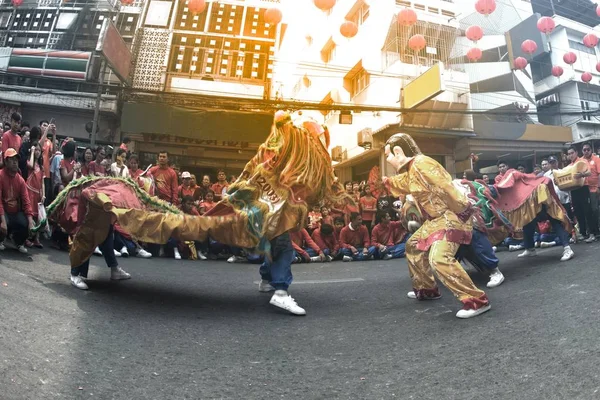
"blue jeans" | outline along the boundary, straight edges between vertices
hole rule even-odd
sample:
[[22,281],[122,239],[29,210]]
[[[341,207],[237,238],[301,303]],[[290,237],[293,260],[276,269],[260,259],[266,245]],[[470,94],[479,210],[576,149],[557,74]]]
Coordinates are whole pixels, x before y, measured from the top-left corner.
[[405,256],[405,242],[404,242],[391,246],[387,246],[386,252],[382,253],[377,247],[376,250],[376,256],[381,259],[387,254],[391,255],[393,260],[394,259],[401,258]]
[[534,235],[534,242],[556,242],[557,246],[562,244],[559,237],[554,233],[549,233],[539,234],[537,231]]
[[[103,243],[99,245],[99,249],[100,249],[109,268],[117,267],[118,263],[116,257],[114,253],[114,236],[113,227],[111,224],[107,237]],[[84,263],[77,267],[71,268],[71,275],[76,276],[80,275],[87,278],[88,273],[89,269],[89,257]]]
[[12,234],[13,240],[16,245],[19,246],[24,244],[29,235],[28,225],[28,221],[24,213],[22,211],[13,214],[5,213],[5,217],[7,225],[7,237]]
[[465,259],[477,269],[482,272],[486,270],[493,270],[498,267],[499,261],[487,236],[481,232],[474,229],[473,232],[471,244],[467,245],[461,245],[457,253],[456,258],[459,262]]
[[118,232],[114,231],[114,247],[119,250],[125,247],[127,248],[128,252],[132,253],[136,252],[137,248],[136,244],[132,241],[126,238]]
[[[308,248],[304,250],[309,254],[310,257],[315,257],[320,255],[311,248]],[[324,255],[329,256],[331,252],[330,251],[329,249],[324,249],[323,252]]]
[[559,221],[549,216],[545,210],[545,206],[540,213],[536,217],[533,221],[524,226],[523,230],[524,236],[524,244],[526,249],[533,249],[535,244],[534,241],[535,230],[538,222],[539,221],[549,220],[551,224],[553,230],[557,236],[558,239],[563,246],[567,246],[569,242],[569,235],[562,225]]
[[366,256],[363,253],[363,248],[358,248],[357,246],[356,250],[359,252],[355,255],[351,252],[351,250],[344,248],[340,249],[340,253],[344,256],[348,256],[350,257],[355,261],[362,261],[368,259],[376,254],[376,248],[373,246],[369,247],[368,247]]
[[293,278],[291,268],[291,264],[294,258],[294,251],[290,237],[288,232],[285,233],[271,240],[271,261],[267,260],[262,264],[259,271],[262,279],[269,282],[277,290],[287,290],[292,282]]

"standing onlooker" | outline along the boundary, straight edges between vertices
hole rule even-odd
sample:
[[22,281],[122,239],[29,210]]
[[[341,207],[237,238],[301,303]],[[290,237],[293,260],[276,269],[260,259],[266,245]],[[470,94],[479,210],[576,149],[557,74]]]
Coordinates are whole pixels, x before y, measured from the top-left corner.
[[[39,217],[38,213],[39,209],[39,203],[43,204],[45,200],[45,193],[42,151],[39,142],[33,142],[32,146],[30,149],[30,155],[27,164],[28,170],[28,175],[26,183],[30,201],[32,208],[32,217],[39,223]],[[33,244],[26,241],[27,246],[34,246],[41,249],[43,246],[39,239],[39,233],[37,233],[34,238]],[[36,128],[35,126],[32,130]]]
[[330,215],[330,211],[328,207],[327,206],[323,206],[322,208],[321,206],[321,218],[322,216],[321,224],[328,224],[332,226],[334,225],[334,218]]
[[[582,187],[571,191],[572,204],[574,212],[576,216],[579,227],[580,234],[583,236],[589,235],[585,240],[586,243],[590,243],[595,241],[595,234],[597,234],[597,230],[598,222],[593,220],[590,199],[590,190],[589,186],[584,184]],[[581,160],[576,147],[572,146],[568,150],[567,154],[572,165]],[[591,175],[590,171],[582,173],[576,173],[575,178],[587,177]],[[587,159],[583,161],[587,163]]]
[[129,145],[131,143],[131,139],[128,137],[124,137],[122,142],[119,148],[125,150],[125,151],[128,156],[130,152]]
[[131,177],[135,182],[139,176],[144,172],[143,170],[139,169],[139,159],[137,155],[136,154],[132,154],[129,158],[128,162],[129,164],[129,172]]
[[96,148],[94,161],[89,163],[88,168],[89,175],[94,176],[106,176],[106,168],[105,164],[106,152],[105,148],[102,146],[97,146]]
[[599,203],[598,190],[600,167],[600,158],[592,153],[592,149],[590,143],[585,143],[582,148],[583,152],[583,160],[587,162],[589,166],[589,171],[590,175],[585,178],[585,185],[589,187],[590,210],[589,219],[594,222],[587,225],[593,230],[591,232],[594,236],[589,236],[585,243],[590,243],[596,241],[596,237],[594,237],[599,234],[598,223],[598,209]]
[[372,230],[376,212],[377,212],[377,200],[372,194],[370,186],[367,184],[364,189],[364,196],[360,198],[359,203],[363,223],[367,228],[370,233]]
[[202,215],[214,208],[217,203],[213,201],[214,199],[214,192],[211,190],[209,190],[204,197],[204,199],[200,204],[200,214]]
[[3,152],[5,168],[0,171],[0,251],[5,249],[4,241],[10,234],[19,252],[26,254],[27,250],[24,244],[34,224],[32,216],[33,212],[26,184],[19,172],[18,165],[18,152],[14,149],[10,148]]
[[4,153],[10,148],[14,149],[18,155],[22,143],[22,139],[19,134],[21,121],[21,115],[15,111],[11,116],[10,129],[4,132],[2,136],[2,152]]
[[533,174],[539,177],[542,176],[543,176],[543,172],[541,166],[537,164],[536,164],[533,169]]
[[154,178],[158,197],[167,202],[176,205],[178,201],[178,180],[177,173],[171,168],[169,166],[168,151],[160,151],[158,157],[158,165],[151,168],[150,173]]
[[63,158],[60,164],[60,173],[62,181],[63,186],[67,186],[70,182],[80,176],[80,164],[76,162],[74,158],[76,149],[76,143],[71,140],[66,142],[63,147]]
[[178,197],[181,201],[185,197],[189,196],[193,198],[196,190],[195,184],[193,187],[192,184],[192,175],[187,171],[182,172],[182,183],[179,187],[178,192]]
[[83,176],[87,176],[91,175],[90,172],[90,165],[93,161],[94,160],[94,156],[93,149],[90,147],[86,147],[84,151],[83,158],[83,160],[81,164],[81,175]]
[[43,139],[45,140],[45,136],[46,135],[42,136],[42,130],[36,126],[32,128],[27,137],[24,136],[19,153],[19,168],[22,176],[27,182],[28,172],[29,174],[28,163],[32,147],[32,143],[39,142]]
[[126,150],[120,148],[117,149],[115,162],[111,164],[110,172],[111,171],[111,176],[125,178],[130,178],[129,170],[126,164],[126,160],[127,154]]
[[508,164],[504,161],[500,161],[497,163],[498,171],[498,175],[494,178],[494,182],[497,184],[500,182],[508,170],[509,169]]
[[320,226],[322,222],[322,215],[320,211],[320,208],[318,204],[315,204],[312,209],[313,210],[308,213],[308,230],[311,232],[320,227]]
[[202,179],[202,181],[198,191],[195,193],[194,198],[197,201],[202,200],[205,196],[208,191],[211,190],[211,179],[209,175],[204,175]]
[[223,193],[228,189],[229,183],[228,184],[227,179],[226,172],[223,170],[219,170],[217,174],[217,182],[213,184],[211,188],[214,193],[216,202],[220,201],[222,198]]
[[51,191],[53,199],[62,189],[62,178],[60,172],[60,165],[64,157],[61,151],[57,150],[54,154],[52,158],[50,167],[51,175]]

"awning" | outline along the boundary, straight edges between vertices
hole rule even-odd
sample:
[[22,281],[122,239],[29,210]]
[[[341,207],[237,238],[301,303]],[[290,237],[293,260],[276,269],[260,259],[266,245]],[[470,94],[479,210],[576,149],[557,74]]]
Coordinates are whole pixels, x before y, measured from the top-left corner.
[[249,112],[207,109],[194,109],[178,107],[166,104],[150,103],[124,103],[121,121],[121,130],[125,133],[145,133],[166,134],[188,138],[225,141],[237,141],[242,140],[246,142],[262,143],[269,134],[273,120],[273,114],[265,112]]
[[373,132],[373,136],[377,135],[382,136],[390,136],[396,133],[405,133],[413,135],[436,135],[450,137],[455,137],[456,139],[464,137],[474,137],[477,135],[470,131],[450,130],[426,128],[394,124],[388,124]]
[[353,167],[363,162],[378,158],[382,151],[381,149],[369,149],[358,155],[343,161],[333,166],[334,169]]

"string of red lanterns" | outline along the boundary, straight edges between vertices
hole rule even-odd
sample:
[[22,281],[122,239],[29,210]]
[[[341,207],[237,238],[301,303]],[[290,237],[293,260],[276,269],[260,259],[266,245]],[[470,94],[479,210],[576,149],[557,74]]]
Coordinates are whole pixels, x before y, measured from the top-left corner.
[[398,23],[403,26],[410,26],[414,25],[417,21],[417,15],[415,11],[411,9],[407,8],[405,8],[398,13],[397,20],[398,18]]
[[593,78],[591,73],[589,72],[583,72],[581,76],[581,80],[586,83],[589,83],[592,79]]
[[528,60],[523,57],[516,57],[514,61],[514,65],[516,69],[522,70],[526,68],[528,64]]
[[426,40],[423,35],[419,34],[415,34],[409,39],[408,44],[411,49],[416,52],[418,52],[422,50],[426,47]]
[[564,72],[563,68],[560,66],[553,66],[551,71],[553,76],[558,77],[562,76]]
[[283,17],[282,11],[277,8],[273,7],[268,9],[267,9],[264,14],[264,18],[265,22],[271,25],[276,25],[280,23],[282,21]]
[[599,39],[598,38],[595,34],[591,33],[587,33],[583,38],[583,43],[586,47],[591,48],[595,47],[598,43]]
[[349,39],[352,38],[358,34],[358,25],[352,21],[351,21],[346,20],[340,27],[340,33],[345,37]]
[[479,61],[482,57],[482,50],[478,48],[474,47],[469,49],[466,54],[467,57],[470,61],[475,62]]
[[478,13],[482,14],[486,16],[487,16],[495,11],[496,7],[496,1],[494,0],[477,0],[475,7]]
[[14,7],[18,7],[23,4],[23,0],[12,0],[12,3]]
[[566,64],[571,65],[572,65],[577,61],[577,57],[575,53],[572,52],[568,52],[563,55],[563,60]]
[[483,37],[484,33],[483,34],[483,30],[480,26],[474,25],[469,27],[468,27],[465,33],[467,38],[475,43]]
[[521,46],[521,50],[525,53],[530,55],[531,56],[537,50],[537,46],[536,42],[530,39],[527,39],[522,42]]
[[555,24],[554,20],[550,17],[545,16],[540,18],[537,23],[537,27],[539,31],[547,35],[551,33],[555,28]]

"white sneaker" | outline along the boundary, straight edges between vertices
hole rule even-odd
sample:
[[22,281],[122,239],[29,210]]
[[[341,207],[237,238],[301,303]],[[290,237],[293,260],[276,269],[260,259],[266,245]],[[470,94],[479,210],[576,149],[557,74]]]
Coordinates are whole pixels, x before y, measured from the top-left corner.
[[87,290],[89,289],[87,285],[80,276],[75,276],[71,275],[70,278],[71,284],[77,288],[83,290]]
[[476,310],[472,309],[467,310],[463,309],[459,310],[456,315],[456,317],[463,319],[471,318],[479,315],[490,310],[492,306],[488,304],[488,305],[482,307]]
[[549,248],[555,246],[556,246],[556,242],[554,241],[550,242],[541,242],[540,247],[543,248]]
[[0,242],[0,251],[4,251],[6,248],[4,241]]
[[100,251],[99,247],[96,247],[93,254],[95,255],[102,256],[102,252]]
[[[411,299],[417,299],[417,297],[414,291],[411,291],[407,293],[407,297]],[[424,297],[423,300],[436,300],[441,298],[441,295],[437,296],[431,297]]]
[[17,250],[22,254],[27,254],[28,252],[27,247],[26,249],[25,245],[19,245],[18,247],[17,245]]
[[137,252],[136,256],[142,258],[151,258],[152,256],[153,255],[144,249],[142,248]]
[[199,260],[207,260],[207,258],[202,252],[198,251],[197,252],[197,256]]
[[534,257],[537,256],[535,249],[527,249],[522,253],[518,255],[518,258],[530,257]]
[[535,248],[539,248],[540,246],[540,242],[536,242],[534,245]]
[[266,293],[275,291],[275,288],[271,285],[269,281],[265,280],[261,280],[259,283],[259,292]]
[[574,257],[574,253],[570,246],[568,246],[564,248],[562,257],[561,257],[560,261],[567,261],[573,258]]
[[129,257],[129,253],[127,247],[125,246],[124,245],[120,251],[122,257]]
[[270,301],[270,304],[283,309],[295,315],[306,315],[306,311],[298,305],[294,299],[289,295],[287,291],[281,290],[276,290]]
[[318,256],[314,256],[316,257],[312,257],[310,258],[311,262],[321,262],[321,258]]
[[493,246],[492,248],[494,252],[497,252],[497,246]]
[[509,247],[509,251],[518,251],[524,249],[524,246],[522,245],[510,245]]
[[176,248],[174,248],[174,258],[177,260],[181,260],[182,258],[180,253],[178,249]]
[[591,234],[590,233],[589,237],[584,240],[586,244],[587,243],[591,243],[596,242],[596,238],[595,235]]
[[343,262],[349,262],[353,261],[352,257],[348,256],[345,256],[344,254],[343,258]]
[[230,263],[235,263],[241,260],[237,257],[238,256],[233,255],[227,259],[227,262]]
[[503,274],[497,269],[490,275],[490,279],[486,286],[490,288],[496,287],[503,283],[505,279]]
[[111,280],[124,280],[131,279],[131,275],[125,271],[120,267],[113,267],[115,268],[111,268]]
[[121,253],[118,251],[117,250],[113,250],[114,252],[115,257],[121,257]]
[[385,254],[383,258],[383,260],[389,260],[393,258],[394,257],[390,254]]

